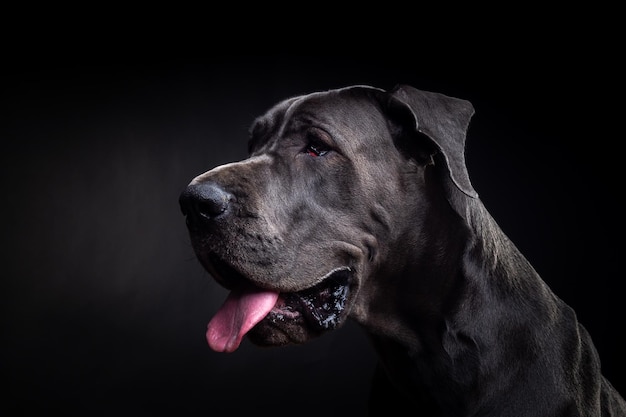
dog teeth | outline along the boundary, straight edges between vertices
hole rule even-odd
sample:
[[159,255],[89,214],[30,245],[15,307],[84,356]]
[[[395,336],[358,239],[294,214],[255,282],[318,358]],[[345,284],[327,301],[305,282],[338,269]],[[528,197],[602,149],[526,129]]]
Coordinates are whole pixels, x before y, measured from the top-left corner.
[[300,312],[296,310],[291,306],[283,302],[279,305],[277,305],[272,309],[270,319],[275,322],[280,321],[292,320],[297,318],[300,316]]

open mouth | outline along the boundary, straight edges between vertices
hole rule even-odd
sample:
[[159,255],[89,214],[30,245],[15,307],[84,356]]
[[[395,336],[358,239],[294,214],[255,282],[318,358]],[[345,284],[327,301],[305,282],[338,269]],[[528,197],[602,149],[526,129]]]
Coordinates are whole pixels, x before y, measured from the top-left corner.
[[336,328],[344,321],[347,314],[346,307],[349,296],[352,271],[349,267],[338,268],[331,271],[315,286],[296,292],[282,292],[260,288],[252,284],[227,263],[219,259],[212,258],[209,269],[220,284],[231,290],[225,302],[209,323],[207,330],[207,341],[213,350],[224,352],[232,352],[236,350],[246,334],[261,322],[275,331],[292,332],[295,327],[301,332],[317,334]]
[[342,320],[342,313],[345,309],[349,291],[349,285],[350,269],[346,268],[331,272],[328,277],[314,287],[297,292],[279,294],[277,302],[268,315],[268,319],[275,321],[298,320],[302,318],[311,326],[320,331],[334,329]]

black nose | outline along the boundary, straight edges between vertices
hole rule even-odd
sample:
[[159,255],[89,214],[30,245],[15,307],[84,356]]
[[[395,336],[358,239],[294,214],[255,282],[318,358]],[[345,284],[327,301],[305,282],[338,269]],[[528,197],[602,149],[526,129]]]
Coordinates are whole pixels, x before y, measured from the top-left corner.
[[205,183],[201,183],[189,185],[181,194],[179,200],[182,213],[187,217],[187,221],[190,226],[196,226],[210,221],[228,212],[233,196],[218,185],[210,181]]

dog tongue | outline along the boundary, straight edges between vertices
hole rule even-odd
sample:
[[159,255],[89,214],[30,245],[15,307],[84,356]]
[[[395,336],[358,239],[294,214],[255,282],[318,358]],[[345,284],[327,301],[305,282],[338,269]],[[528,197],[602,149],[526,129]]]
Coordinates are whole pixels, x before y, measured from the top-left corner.
[[236,289],[231,292],[222,306],[208,324],[206,336],[210,348],[219,352],[234,352],[239,346],[245,334],[264,318],[274,306],[278,298],[279,293],[249,286],[244,289]]

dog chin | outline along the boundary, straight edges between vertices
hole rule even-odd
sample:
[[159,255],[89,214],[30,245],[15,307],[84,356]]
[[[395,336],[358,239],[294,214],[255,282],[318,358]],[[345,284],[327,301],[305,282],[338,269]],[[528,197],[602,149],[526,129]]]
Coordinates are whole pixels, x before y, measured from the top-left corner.
[[269,318],[266,318],[255,326],[247,335],[249,340],[253,343],[259,346],[282,346],[292,344],[302,344],[311,339],[319,336],[321,333],[313,331],[302,323],[292,322],[277,322]]
[[340,327],[345,321],[348,315],[351,296],[351,287],[352,271],[347,268],[335,271],[320,283],[313,287],[302,291],[290,293],[281,293],[276,304],[266,317],[250,330],[248,337],[254,343],[261,346],[279,346],[289,344],[301,344],[326,332]]

